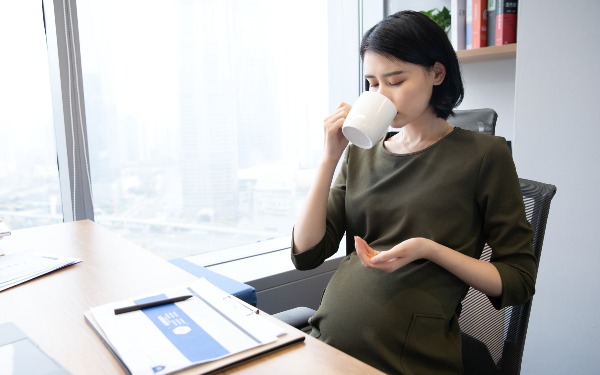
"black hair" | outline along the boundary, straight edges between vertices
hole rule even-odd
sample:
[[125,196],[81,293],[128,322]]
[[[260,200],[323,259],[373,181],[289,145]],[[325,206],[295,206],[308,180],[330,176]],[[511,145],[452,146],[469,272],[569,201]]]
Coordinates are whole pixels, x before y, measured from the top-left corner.
[[464,89],[459,64],[453,47],[444,31],[432,20],[424,14],[413,11],[401,11],[385,18],[365,33],[360,46],[360,57],[364,60],[365,53],[369,51],[389,57],[399,59],[405,62],[418,65],[431,70],[437,61],[446,67],[446,74],[444,80],[440,85],[434,86],[430,102],[437,116],[445,120],[450,116],[454,114],[453,109],[460,104],[464,96]]

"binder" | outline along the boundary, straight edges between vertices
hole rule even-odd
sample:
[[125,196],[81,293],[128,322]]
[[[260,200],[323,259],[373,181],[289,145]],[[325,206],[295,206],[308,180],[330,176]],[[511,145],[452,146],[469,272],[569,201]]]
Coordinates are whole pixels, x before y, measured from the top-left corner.
[[[92,308],[84,314],[87,322],[128,372],[134,374],[170,374],[190,369],[195,374],[205,374],[219,371],[299,342],[304,341],[305,336],[303,332],[279,322],[250,305],[223,291],[203,278],[193,283],[126,300],[111,303]],[[181,301],[116,315],[115,310],[130,310],[129,307],[162,299],[170,299],[189,295],[193,296]]]

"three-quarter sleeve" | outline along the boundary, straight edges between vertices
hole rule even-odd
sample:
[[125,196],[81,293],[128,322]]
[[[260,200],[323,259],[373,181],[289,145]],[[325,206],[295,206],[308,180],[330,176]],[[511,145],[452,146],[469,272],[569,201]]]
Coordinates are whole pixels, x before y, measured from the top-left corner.
[[484,218],[484,235],[492,251],[490,262],[498,269],[502,282],[502,295],[496,298],[488,297],[496,309],[508,306],[524,303],[532,297],[535,291],[535,283],[537,272],[536,260],[533,251],[533,232],[531,226],[526,218],[524,204],[514,163],[510,151],[505,142],[504,138],[497,137],[496,141],[492,143],[482,159],[478,183],[478,203]]
[[[326,260],[337,252],[340,242],[344,235],[345,231],[345,201],[347,170],[348,151],[347,150],[335,180],[329,192],[327,207],[326,228],[325,234],[318,244],[299,254],[295,254],[292,250],[292,261],[296,269],[301,270],[307,270],[316,268]],[[292,249],[294,249],[294,237],[292,232]]]

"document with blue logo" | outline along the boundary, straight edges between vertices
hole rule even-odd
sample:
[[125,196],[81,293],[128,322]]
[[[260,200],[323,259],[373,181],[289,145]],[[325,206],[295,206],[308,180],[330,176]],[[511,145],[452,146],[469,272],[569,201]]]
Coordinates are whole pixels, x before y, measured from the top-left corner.
[[287,331],[283,325],[277,324],[252,306],[223,291],[204,279],[200,279],[192,284],[174,288],[155,294],[108,304],[90,309],[85,315],[87,320],[131,374],[170,374],[193,366],[195,373],[211,372],[232,365],[268,350],[304,340],[303,335]]

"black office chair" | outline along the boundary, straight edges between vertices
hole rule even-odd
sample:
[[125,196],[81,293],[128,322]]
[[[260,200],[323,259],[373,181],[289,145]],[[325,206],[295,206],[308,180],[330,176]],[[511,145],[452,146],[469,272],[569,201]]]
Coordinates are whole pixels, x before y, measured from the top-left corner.
[[[463,301],[459,321],[462,333],[463,349],[463,363],[465,374],[490,375],[496,374],[509,375],[515,375],[520,373],[521,364],[532,300],[521,305],[508,307],[498,310],[493,307],[485,295],[471,288]],[[556,186],[524,179],[519,179],[525,206],[526,215],[534,230],[533,249],[538,268],[548,215],[551,201],[556,192]],[[299,307],[273,315],[291,325],[306,332],[310,332],[309,318],[314,315],[315,310],[305,307]],[[492,250],[486,245],[480,259],[489,260]]]
[[[462,334],[463,348],[463,365],[465,369],[465,375],[476,374],[491,374],[514,375],[520,374],[521,365],[532,301],[516,306],[507,307],[500,310],[495,310],[485,295],[471,288],[462,303],[462,309],[459,320]],[[556,192],[556,186],[520,178],[521,189],[524,201],[527,218],[534,230],[533,249],[538,268],[540,259],[547,220],[551,201]],[[486,245],[480,259],[489,260],[492,250]]]
[[455,110],[455,115],[449,117],[447,121],[453,126],[468,130],[475,131],[491,135],[495,135],[495,129],[498,116],[494,110],[489,108],[480,108],[482,109]]
[[[498,115],[493,109],[487,108],[478,109],[456,110],[454,112],[454,116],[450,116],[447,120],[452,126],[468,130],[484,133],[484,134],[495,135],[495,131]],[[393,129],[390,131],[399,131]]]

